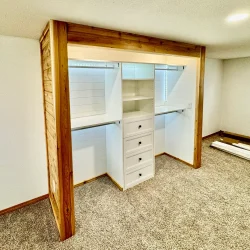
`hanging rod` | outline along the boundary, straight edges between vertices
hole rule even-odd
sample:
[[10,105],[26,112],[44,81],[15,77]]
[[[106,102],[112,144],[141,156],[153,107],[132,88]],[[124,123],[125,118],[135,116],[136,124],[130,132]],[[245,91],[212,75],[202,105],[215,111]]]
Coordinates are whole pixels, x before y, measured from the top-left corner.
[[[155,70],[161,70],[174,71],[181,71],[178,69],[169,69],[159,68],[155,68]],[[183,65],[183,69],[184,71],[184,67]]]
[[100,66],[102,67],[94,66],[67,66],[70,68],[82,68],[97,69],[115,69],[115,67],[110,67]]
[[167,114],[173,113],[178,112],[176,113],[181,113],[185,111],[185,109],[179,109],[179,110],[165,111],[158,113],[155,114],[155,116],[157,116]]
[[87,125],[79,127],[78,127],[71,129],[71,131],[75,131],[91,128],[98,127],[107,125],[116,124],[118,122],[120,123],[120,121],[111,121],[113,122],[107,122],[96,124],[91,125]]

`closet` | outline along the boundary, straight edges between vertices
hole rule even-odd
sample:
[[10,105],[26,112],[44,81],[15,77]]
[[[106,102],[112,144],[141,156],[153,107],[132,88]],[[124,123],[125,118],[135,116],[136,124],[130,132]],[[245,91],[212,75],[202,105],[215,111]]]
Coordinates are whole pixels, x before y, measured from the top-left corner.
[[[49,196],[55,218],[60,234],[60,239],[64,240],[72,236],[75,232],[74,195],[73,185],[107,173],[120,188],[126,189],[154,176],[154,154],[159,150],[183,161],[195,168],[201,167],[203,91],[205,60],[205,47],[151,37],[54,20],[50,20],[41,35],[40,42],[42,65],[45,127],[47,156]],[[160,64],[163,67],[184,66],[185,68],[173,90],[167,97],[167,101],[155,99],[160,92],[158,86],[153,84],[158,72],[153,69]],[[159,117],[163,117],[161,126],[155,121]]]
[[190,88],[195,95],[195,78],[189,79],[193,74],[190,65],[178,66],[159,64],[90,61],[78,60],[69,60],[69,79],[73,160],[74,180],[76,184],[107,174],[122,191],[153,177],[155,173],[155,155],[165,154],[185,159],[192,164],[192,151],[188,152],[188,147],[192,146],[192,139],[181,137],[187,133],[192,134],[190,123],[194,124],[190,117],[194,95],[190,97]]

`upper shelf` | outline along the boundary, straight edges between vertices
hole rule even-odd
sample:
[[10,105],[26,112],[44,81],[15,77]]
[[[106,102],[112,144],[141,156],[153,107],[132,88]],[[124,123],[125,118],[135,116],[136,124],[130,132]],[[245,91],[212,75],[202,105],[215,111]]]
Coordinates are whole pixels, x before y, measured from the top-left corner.
[[155,115],[159,115],[171,113],[176,112],[182,112],[187,108],[183,107],[167,106],[157,106],[159,107],[155,107]]
[[154,99],[154,97],[150,96],[152,97],[142,96],[123,96],[123,101],[125,102],[126,101],[130,101],[141,100]]

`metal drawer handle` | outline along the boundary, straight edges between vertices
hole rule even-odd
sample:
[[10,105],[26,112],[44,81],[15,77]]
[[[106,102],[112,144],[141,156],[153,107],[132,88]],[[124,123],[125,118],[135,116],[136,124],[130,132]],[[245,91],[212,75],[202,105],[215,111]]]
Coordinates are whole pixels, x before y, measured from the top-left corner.
[[143,160],[141,159],[143,158],[139,158],[139,161]]
[[141,141],[137,144],[141,145],[143,143]]
[[143,176],[141,175],[143,174],[139,173],[139,177]]
[[139,125],[138,128],[139,129],[143,126]]

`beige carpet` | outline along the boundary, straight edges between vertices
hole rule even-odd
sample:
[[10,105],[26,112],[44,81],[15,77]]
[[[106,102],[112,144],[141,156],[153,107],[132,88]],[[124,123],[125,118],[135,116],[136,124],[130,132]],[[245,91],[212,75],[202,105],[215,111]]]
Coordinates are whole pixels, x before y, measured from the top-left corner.
[[203,143],[202,169],[196,170],[165,156],[157,157],[156,162],[156,174],[155,178],[124,192],[119,191],[107,177],[103,178],[75,189],[76,217],[76,235],[65,242],[59,242],[56,227],[48,200],[43,201],[12,213],[0,217],[0,249],[65,249],[69,250],[74,249],[96,250],[103,249],[135,250],[148,249],[209,249],[224,250],[233,249],[250,249],[250,162],[208,147],[211,139]]

